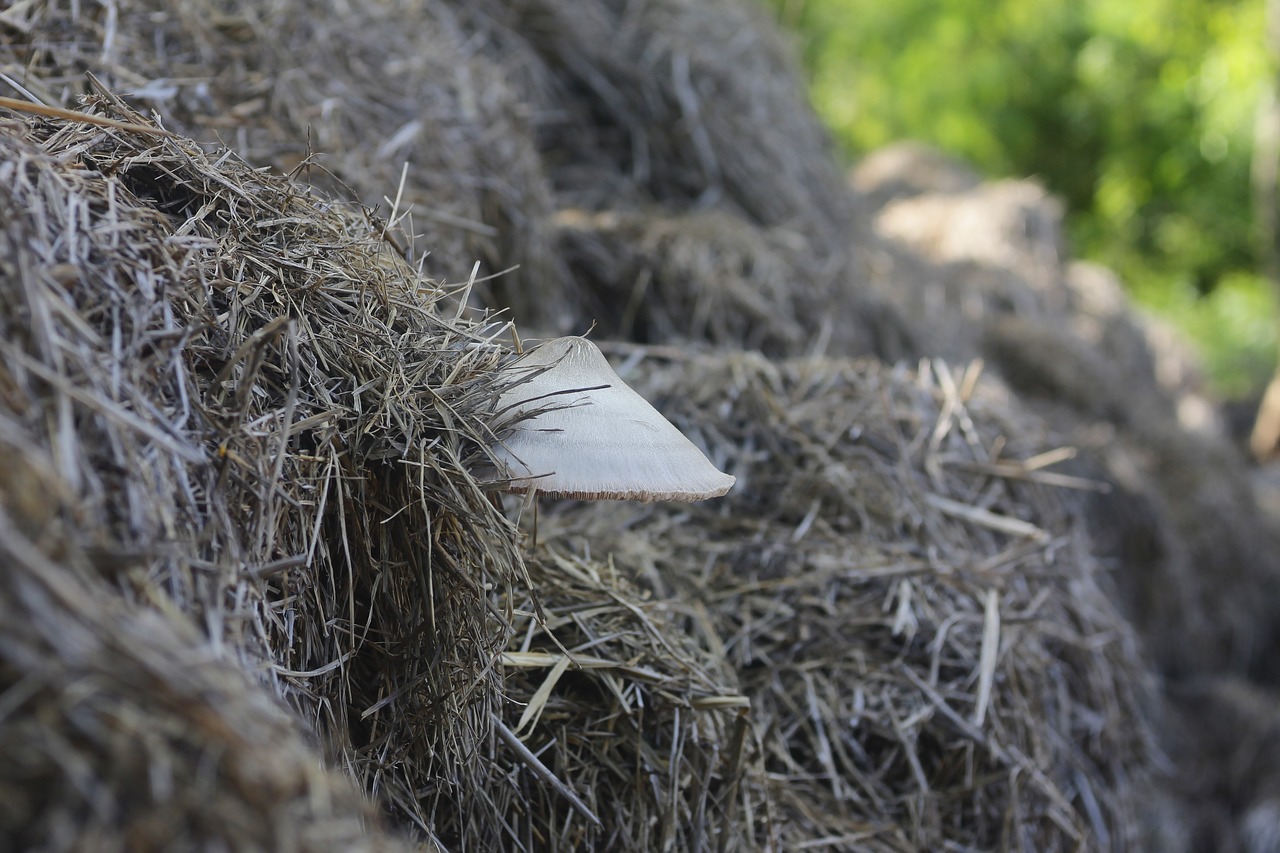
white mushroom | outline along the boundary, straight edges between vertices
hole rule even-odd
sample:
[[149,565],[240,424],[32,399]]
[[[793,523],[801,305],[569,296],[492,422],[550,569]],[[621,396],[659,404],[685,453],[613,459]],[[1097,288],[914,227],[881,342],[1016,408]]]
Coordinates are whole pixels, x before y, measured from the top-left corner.
[[583,337],[564,337],[544,342],[505,369],[518,372],[522,381],[501,395],[497,408],[505,423],[513,423],[513,432],[492,449],[495,458],[509,469],[512,491],[535,489],[539,494],[569,498],[691,502],[724,495],[735,484],[735,477],[720,472],[682,433],[617,376],[597,346]]

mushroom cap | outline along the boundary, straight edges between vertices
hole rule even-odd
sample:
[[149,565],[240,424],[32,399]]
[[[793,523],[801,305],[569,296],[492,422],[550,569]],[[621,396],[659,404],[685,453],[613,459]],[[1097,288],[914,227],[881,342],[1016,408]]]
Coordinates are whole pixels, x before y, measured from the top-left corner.
[[514,431],[493,449],[494,458],[507,467],[511,477],[510,491],[535,490],[544,495],[569,498],[691,502],[724,495],[737,479],[716,469],[705,455],[643,398],[619,378],[596,345],[582,337],[553,338],[528,352],[506,369],[520,373],[522,381],[499,396],[498,410]]

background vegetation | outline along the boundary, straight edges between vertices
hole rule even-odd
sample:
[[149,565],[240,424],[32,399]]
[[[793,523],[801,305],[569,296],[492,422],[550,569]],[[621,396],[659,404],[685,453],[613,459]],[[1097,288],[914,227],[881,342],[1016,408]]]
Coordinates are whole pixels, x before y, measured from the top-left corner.
[[816,104],[850,157],[907,137],[932,143],[975,164],[989,176],[1035,176],[1069,204],[1068,232],[1076,254],[1109,265],[1120,273],[1139,302],[1173,320],[1202,348],[1212,379],[1225,395],[1257,393],[1275,365],[1275,311],[1256,251],[1249,177],[1256,115],[1271,74],[1264,36],[1264,0],[894,0],[771,0],[783,24],[798,33]]

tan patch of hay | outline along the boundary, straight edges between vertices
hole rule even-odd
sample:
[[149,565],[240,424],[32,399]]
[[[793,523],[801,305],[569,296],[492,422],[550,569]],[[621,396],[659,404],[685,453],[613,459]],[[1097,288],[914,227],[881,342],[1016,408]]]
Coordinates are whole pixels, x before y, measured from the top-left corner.
[[942,262],[969,260],[1020,271],[1033,284],[1037,282],[1036,272],[1055,274],[1064,256],[1061,203],[1033,182],[1006,180],[959,191],[921,195],[889,202],[876,216],[876,228],[885,237],[909,243],[928,257]]
[[909,141],[893,143],[867,154],[855,164],[849,175],[850,184],[871,208],[878,210],[892,201],[928,193],[959,193],[974,189],[982,183],[981,175],[969,165],[923,143]]

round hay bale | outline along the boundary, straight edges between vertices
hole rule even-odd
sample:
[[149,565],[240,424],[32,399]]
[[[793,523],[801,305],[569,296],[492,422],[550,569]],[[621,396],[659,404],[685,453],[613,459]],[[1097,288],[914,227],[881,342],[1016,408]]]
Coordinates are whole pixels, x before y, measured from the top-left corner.
[[652,585],[658,598],[701,602],[748,698],[783,847],[818,841],[864,850],[989,849],[1022,845],[1039,850],[1132,849],[1139,843],[1141,802],[1153,770],[1150,726],[1145,713],[1153,683],[1134,634],[1117,610],[1110,580],[1095,559],[1078,495],[1060,486],[1091,487],[1040,469],[1049,432],[994,383],[927,362],[919,375],[867,362],[805,360],[771,363],[751,354],[688,358],[642,371],[636,383],[688,433],[701,438],[713,462],[739,477],[736,489],[720,503],[671,511],[575,505],[541,521],[541,535],[607,548],[616,564]]

